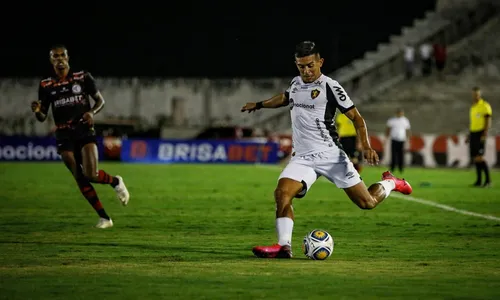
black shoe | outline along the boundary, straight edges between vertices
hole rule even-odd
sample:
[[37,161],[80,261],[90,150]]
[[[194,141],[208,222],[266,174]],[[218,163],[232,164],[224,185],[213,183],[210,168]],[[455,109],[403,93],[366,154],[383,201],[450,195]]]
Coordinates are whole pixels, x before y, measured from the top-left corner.
[[474,187],[480,187],[483,185],[481,183],[476,181],[475,183],[470,186]]

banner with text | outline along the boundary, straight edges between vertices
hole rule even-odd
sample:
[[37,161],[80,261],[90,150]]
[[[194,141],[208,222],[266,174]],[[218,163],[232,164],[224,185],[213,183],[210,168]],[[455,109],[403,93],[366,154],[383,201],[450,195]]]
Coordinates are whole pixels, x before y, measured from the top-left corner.
[[[470,163],[469,150],[469,146],[466,142],[467,135],[414,135],[406,145],[405,158],[405,162],[408,166],[431,167],[457,167],[459,168],[468,167]],[[490,166],[500,167],[500,136],[489,136],[486,141],[484,157]],[[381,164],[389,165],[391,156],[391,148],[390,141],[386,139],[383,135],[372,135],[370,138],[372,147],[379,153]]]
[[277,143],[262,143],[238,141],[219,141],[215,140],[211,141],[189,140],[163,140],[141,139],[132,139],[128,140],[123,140],[121,148],[121,160],[128,162],[155,163],[264,163],[269,164],[278,163],[278,149],[279,147]]
[[[57,152],[56,139],[53,137],[36,137],[14,136],[0,136],[0,161],[57,161],[62,159]],[[100,157],[102,157],[103,151],[102,143],[98,142],[98,149]],[[100,137],[98,141],[101,141]]]

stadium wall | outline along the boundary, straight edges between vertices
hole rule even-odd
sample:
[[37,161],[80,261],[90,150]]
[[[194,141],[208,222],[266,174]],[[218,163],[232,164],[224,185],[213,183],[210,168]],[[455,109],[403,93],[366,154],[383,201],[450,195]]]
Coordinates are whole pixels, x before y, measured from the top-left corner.
[[[280,144],[273,142],[268,142],[222,140],[203,141],[199,140],[173,140],[139,139],[120,140],[116,138],[100,138],[99,144],[100,159],[120,161],[127,163],[255,163],[276,164],[288,157],[289,153],[285,156],[280,155]],[[470,165],[468,146],[465,142],[466,136],[462,135],[453,136],[445,135],[417,135],[412,137],[406,151],[405,159],[408,166],[433,168],[440,167],[464,168]],[[53,137],[37,137],[5,136],[0,138],[0,161],[55,161],[60,160]],[[489,136],[486,142],[486,160],[491,167],[500,167],[500,136]],[[381,164],[388,165],[390,157],[390,144],[381,133],[370,136],[372,145],[381,157]]]

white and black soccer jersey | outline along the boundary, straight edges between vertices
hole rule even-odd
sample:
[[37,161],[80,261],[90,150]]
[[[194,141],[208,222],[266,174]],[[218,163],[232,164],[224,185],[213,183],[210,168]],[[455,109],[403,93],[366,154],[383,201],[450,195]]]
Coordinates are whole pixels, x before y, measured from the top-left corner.
[[293,150],[297,156],[303,156],[328,151],[332,151],[338,158],[340,155],[340,149],[338,145],[338,136],[335,125],[335,117],[336,109],[344,113],[355,107],[354,104],[341,85],[336,81],[325,75],[321,75],[318,80],[312,83],[304,83],[299,75],[294,78],[285,93],[288,98],[291,117],[292,128]]

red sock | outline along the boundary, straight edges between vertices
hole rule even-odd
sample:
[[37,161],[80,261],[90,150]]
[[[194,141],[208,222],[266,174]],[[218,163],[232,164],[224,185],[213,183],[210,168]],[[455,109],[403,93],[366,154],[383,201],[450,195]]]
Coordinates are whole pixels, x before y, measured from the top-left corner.
[[104,184],[109,184],[113,187],[114,187],[119,184],[118,178],[115,177],[110,175],[104,171],[103,170],[99,170],[98,173],[98,179],[97,183]]
[[105,211],[99,199],[95,190],[88,180],[84,179],[78,179],[77,182],[80,188],[80,190],[82,194],[83,195],[98,214],[101,217],[106,219],[110,219],[110,218]]

